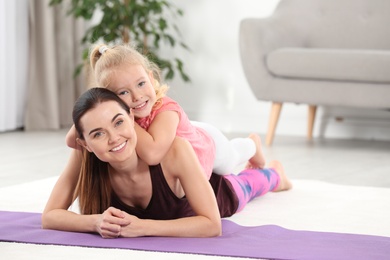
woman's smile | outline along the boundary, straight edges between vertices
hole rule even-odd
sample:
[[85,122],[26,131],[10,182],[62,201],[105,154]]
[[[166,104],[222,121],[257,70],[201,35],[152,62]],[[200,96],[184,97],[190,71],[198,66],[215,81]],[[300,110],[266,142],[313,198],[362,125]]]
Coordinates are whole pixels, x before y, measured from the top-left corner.
[[124,150],[125,147],[127,143],[127,140],[118,146],[111,149],[110,152],[119,152],[123,150]]

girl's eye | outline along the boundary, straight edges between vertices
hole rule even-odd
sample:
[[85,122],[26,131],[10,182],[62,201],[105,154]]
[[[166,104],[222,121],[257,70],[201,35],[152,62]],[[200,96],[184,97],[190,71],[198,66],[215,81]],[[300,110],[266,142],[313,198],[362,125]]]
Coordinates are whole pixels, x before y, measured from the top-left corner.
[[143,81],[138,84],[139,87],[143,87],[146,83],[147,82]]
[[122,91],[120,92],[119,92],[118,96],[119,94],[119,96],[128,94],[130,92],[126,91]]

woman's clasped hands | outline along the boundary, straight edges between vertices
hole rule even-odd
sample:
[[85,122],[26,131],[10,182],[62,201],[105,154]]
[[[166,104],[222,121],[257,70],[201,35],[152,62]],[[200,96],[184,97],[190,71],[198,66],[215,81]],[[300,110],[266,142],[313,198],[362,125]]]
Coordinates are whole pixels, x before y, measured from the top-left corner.
[[132,237],[136,237],[143,236],[141,230],[141,223],[139,223],[143,221],[136,217],[118,209],[113,207],[110,207],[101,214],[100,213],[96,226],[97,232],[104,238]]

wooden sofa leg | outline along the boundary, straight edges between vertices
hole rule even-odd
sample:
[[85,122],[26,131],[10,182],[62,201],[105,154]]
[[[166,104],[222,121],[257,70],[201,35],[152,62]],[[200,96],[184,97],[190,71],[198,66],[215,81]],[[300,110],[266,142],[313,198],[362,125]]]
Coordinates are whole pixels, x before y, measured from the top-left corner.
[[317,106],[313,105],[309,105],[308,108],[308,121],[307,138],[308,140],[312,140],[313,136],[313,130],[315,118]]
[[275,132],[279,117],[282,108],[282,104],[284,103],[273,102],[272,105],[269,121],[269,124],[266,139],[266,144],[267,146],[271,146],[272,144]]

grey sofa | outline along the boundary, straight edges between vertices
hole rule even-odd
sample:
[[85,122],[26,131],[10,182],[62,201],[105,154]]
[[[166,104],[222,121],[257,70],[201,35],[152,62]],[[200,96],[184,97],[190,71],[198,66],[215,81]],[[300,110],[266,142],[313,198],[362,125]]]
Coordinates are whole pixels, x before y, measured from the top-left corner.
[[318,105],[380,109],[390,109],[390,0],[281,0],[272,15],[266,18],[247,18],[241,21],[239,33],[239,46],[243,69],[250,87],[258,100],[272,102],[272,107],[266,141],[267,146],[272,144],[278,120],[283,103],[288,102],[307,104],[309,108],[308,131],[307,136],[311,140],[316,110]]

